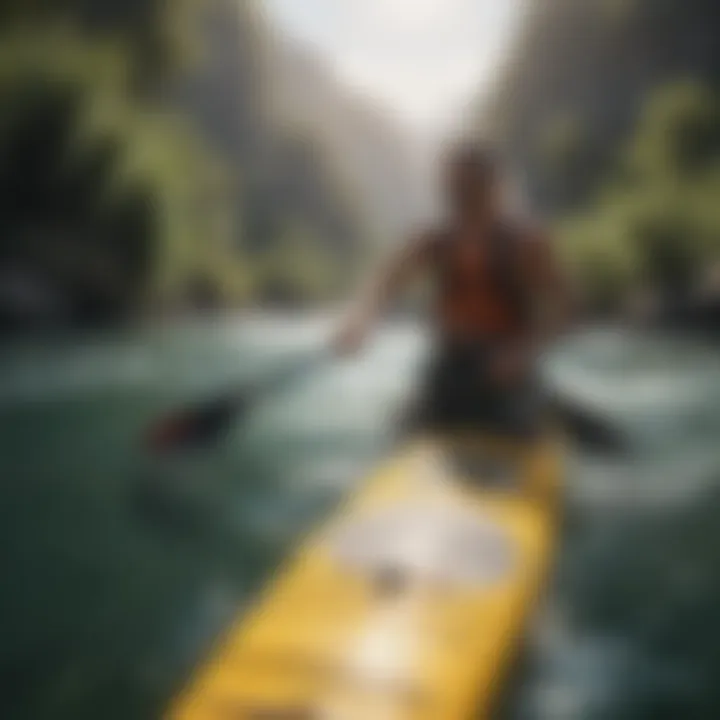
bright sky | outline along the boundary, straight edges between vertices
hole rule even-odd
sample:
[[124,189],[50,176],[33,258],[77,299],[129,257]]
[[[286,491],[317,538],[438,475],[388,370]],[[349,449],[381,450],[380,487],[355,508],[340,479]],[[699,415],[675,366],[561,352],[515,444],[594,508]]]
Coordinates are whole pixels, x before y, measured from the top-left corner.
[[421,135],[428,138],[441,134],[455,123],[465,104],[490,82],[513,31],[523,0],[265,0],[267,9],[286,31],[312,45],[333,65],[338,76],[369,94],[395,112]]

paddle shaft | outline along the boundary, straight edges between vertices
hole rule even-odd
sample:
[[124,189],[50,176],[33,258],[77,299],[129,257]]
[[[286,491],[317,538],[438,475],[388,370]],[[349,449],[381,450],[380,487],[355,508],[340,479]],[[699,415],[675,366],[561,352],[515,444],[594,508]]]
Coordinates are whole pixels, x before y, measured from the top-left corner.
[[[162,453],[176,453],[210,446],[219,441],[233,426],[241,422],[264,402],[287,386],[293,384],[337,356],[330,349],[323,347],[318,351],[273,373],[240,390],[228,391],[209,401],[171,415],[153,428],[148,438],[152,451]],[[548,409],[578,444],[593,451],[620,453],[627,450],[626,440],[610,420],[601,417],[590,408],[581,406],[567,397],[562,398],[552,393]]]
[[181,452],[202,448],[218,442],[233,425],[240,423],[260,405],[275,393],[304,377],[319,367],[330,357],[329,353],[323,351],[312,355],[268,375],[244,388],[229,390],[211,399],[188,408],[172,413],[153,426],[147,436],[147,444],[153,452],[164,454]]

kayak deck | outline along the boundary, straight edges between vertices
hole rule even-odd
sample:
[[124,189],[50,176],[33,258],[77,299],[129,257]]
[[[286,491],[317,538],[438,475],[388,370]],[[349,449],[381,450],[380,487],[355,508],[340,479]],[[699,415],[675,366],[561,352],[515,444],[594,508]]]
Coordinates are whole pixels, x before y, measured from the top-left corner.
[[271,584],[254,609],[233,628],[170,711],[172,720],[465,720],[488,717],[547,574],[557,522],[556,511],[561,468],[557,444],[546,440],[529,446],[490,440],[428,440],[415,442],[380,469],[319,532],[312,536]]

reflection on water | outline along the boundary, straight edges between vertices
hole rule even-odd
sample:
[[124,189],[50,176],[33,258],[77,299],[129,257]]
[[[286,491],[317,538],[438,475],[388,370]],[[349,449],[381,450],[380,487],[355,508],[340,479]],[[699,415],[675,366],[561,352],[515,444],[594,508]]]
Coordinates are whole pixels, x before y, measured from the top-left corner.
[[[140,455],[136,438],[146,422],[177,401],[261,374],[311,349],[322,336],[324,322],[256,321],[171,330],[140,338],[60,349],[14,348],[0,358],[0,539],[7,552],[2,596],[0,661],[7,691],[2,700],[9,718],[155,718],[215,635],[252,596],[289,548],[345,495],[391,442],[392,413],[413,383],[423,341],[410,329],[389,329],[364,359],[321,368],[261,408],[251,423],[210,456],[194,458],[176,467],[154,465]],[[720,364],[713,349],[596,330],[567,344],[549,363],[554,380],[607,409],[636,439],[638,457],[622,464],[574,455],[571,461],[567,525],[556,580],[533,637],[530,670],[519,691],[518,716],[534,718],[705,718],[720,715],[714,680],[720,673],[720,581],[715,580],[720,557],[719,492]],[[136,501],[148,483],[166,490],[155,505]]]

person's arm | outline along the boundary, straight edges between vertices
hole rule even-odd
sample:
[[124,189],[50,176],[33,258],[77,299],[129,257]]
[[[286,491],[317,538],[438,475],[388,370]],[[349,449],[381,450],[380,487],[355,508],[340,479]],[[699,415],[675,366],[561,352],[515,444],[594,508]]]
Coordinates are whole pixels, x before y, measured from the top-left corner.
[[336,338],[336,349],[342,353],[352,353],[359,349],[379,318],[412,278],[424,267],[430,258],[436,237],[431,233],[424,233],[412,238],[401,247],[399,251],[395,252],[364,289],[354,304],[348,317],[343,324]]

